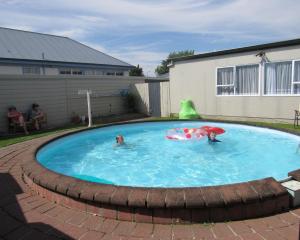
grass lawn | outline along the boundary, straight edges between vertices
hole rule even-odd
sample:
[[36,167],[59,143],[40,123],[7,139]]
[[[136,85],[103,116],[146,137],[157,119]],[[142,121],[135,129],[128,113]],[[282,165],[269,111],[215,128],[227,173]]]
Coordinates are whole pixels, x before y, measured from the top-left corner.
[[[55,133],[64,132],[62,131],[81,129],[85,127],[86,126],[76,126],[72,125],[72,126],[42,131],[43,132],[35,132],[28,135],[24,135],[12,136],[0,138],[0,148],[3,147],[17,143],[49,135]],[[250,125],[275,128],[281,130],[286,130],[291,132],[298,133],[300,134],[300,127],[294,128],[293,124],[279,123],[256,122],[244,121],[245,122],[239,121],[230,121],[233,123],[246,123]],[[149,118],[149,120],[175,120],[179,118],[173,118],[167,117],[169,118]],[[99,126],[102,124],[98,124],[94,126]]]
[[53,129],[49,130],[45,130],[37,132],[30,133],[29,135],[20,135],[4,137],[0,138],[0,148],[3,147],[17,143],[45,136],[50,135],[54,133],[57,133],[69,130],[73,130],[84,128],[83,126],[76,126],[72,125],[74,126],[68,126],[66,127]]

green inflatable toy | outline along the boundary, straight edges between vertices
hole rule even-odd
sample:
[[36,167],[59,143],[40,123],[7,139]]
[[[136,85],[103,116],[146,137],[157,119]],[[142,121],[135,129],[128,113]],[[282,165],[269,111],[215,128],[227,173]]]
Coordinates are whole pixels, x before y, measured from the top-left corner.
[[181,103],[181,109],[179,115],[179,119],[193,119],[200,118],[200,115],[195,111],[193,103],[191,100],[182,100]]

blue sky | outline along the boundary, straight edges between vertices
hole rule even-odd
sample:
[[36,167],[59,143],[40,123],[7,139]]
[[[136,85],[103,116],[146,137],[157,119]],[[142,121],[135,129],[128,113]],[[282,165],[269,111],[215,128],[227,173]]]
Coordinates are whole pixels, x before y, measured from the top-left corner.
[[63,0],[0,0],[0,26],[67,36],[91,46],[97,49],[135,65],[139,64],[143,67],[145,75],[153,75],[155,67],[167,56],[169,52],[188,49],[194,50],[198,53],[212,51],[294,38],[300,38],[300,20],[299,16],[300,6],[300,0],[187,0]]

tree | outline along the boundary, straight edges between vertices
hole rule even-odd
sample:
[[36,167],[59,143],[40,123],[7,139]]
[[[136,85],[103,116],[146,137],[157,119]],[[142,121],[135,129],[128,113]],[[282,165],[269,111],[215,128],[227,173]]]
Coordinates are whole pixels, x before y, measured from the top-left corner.
[[159,64],[155,70],[155,72],[159,75],[164,74],[169,72],[169,69],[167,65],[170,63],[172,58],[182,57],[187,56],[194,55],[194,50],[185,50],[183,51],[173,52],[168,55],[167,59],[163,60],[160,65]]
[[144,76],[143,71],[143,70],[138,64],[137,67],[134,68],[129,71],[129,76]]

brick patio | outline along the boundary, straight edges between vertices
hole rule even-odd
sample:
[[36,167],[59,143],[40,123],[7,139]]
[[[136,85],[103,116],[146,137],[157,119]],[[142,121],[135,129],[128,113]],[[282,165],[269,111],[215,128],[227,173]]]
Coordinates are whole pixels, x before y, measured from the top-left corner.
[[114,220],[88,214],[61,206],[53,203],[37,195],[27,186],[23,180],[20,164],[23,156],[40,141],[45,141],[48,137],[37,139],[0,149],[0,240],[5,239],[96,239],[133,239],[137,240],[148,239],[224,239],[237,239],[242,240],[269,239],[273,240],[282,239],[288,239],[292,240],[299,239],[298,235],[300,216],[300,209],[291,210],[291,211],[269,217],[240,221],[236,221],[224,223],[208,224],[170,225],[139,223]]

